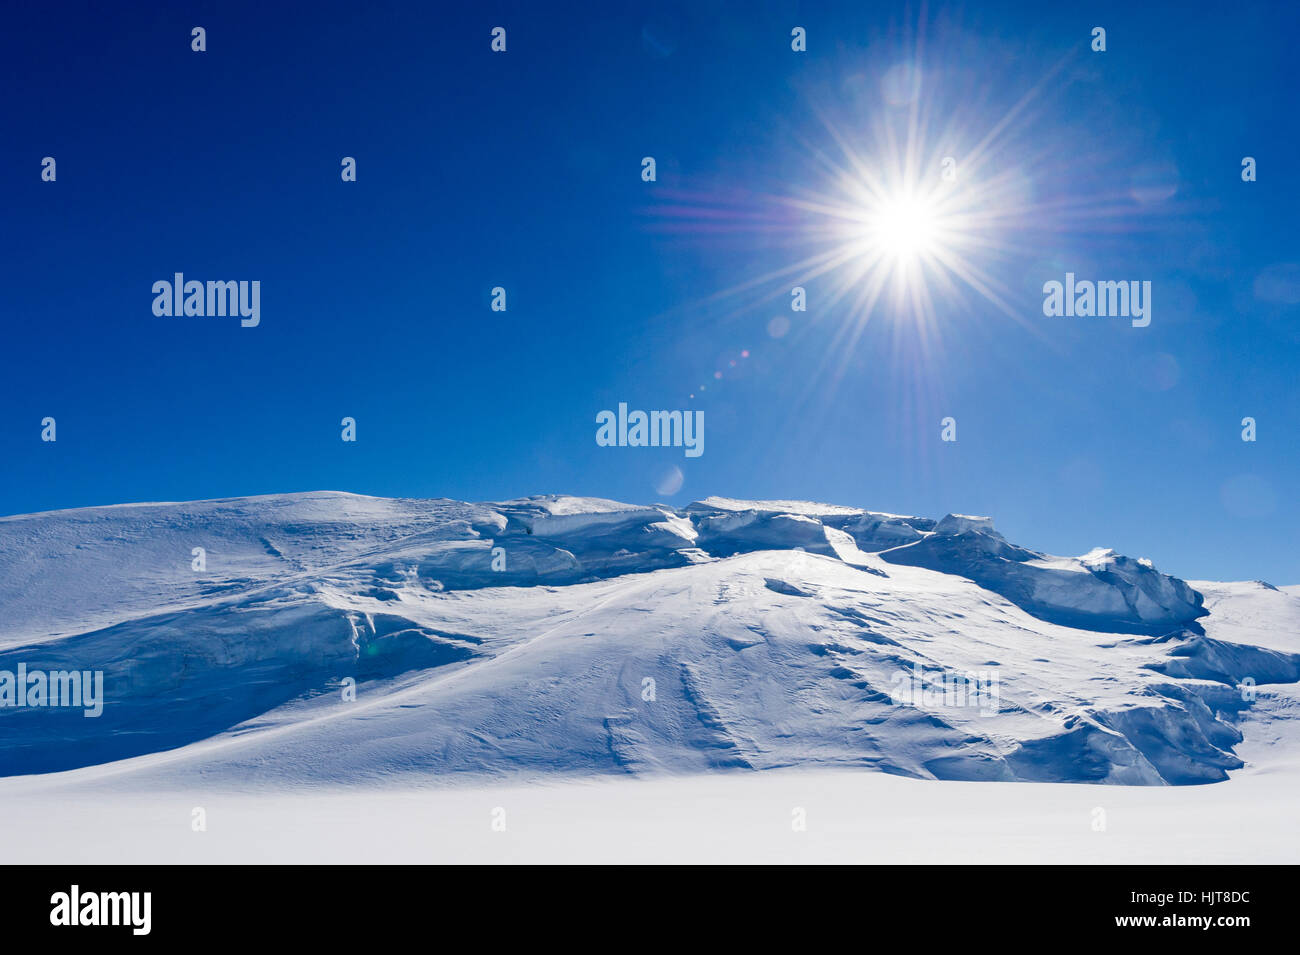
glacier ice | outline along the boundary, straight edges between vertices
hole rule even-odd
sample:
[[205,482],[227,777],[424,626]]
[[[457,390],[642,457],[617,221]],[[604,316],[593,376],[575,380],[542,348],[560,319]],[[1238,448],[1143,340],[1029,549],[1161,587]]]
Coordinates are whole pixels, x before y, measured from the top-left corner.
[[[1216,781],[1239,766],[1237,720],[1257,687],[1300,680],[1300,595],[1283,587],[1184,583],[1143,562],[1100,550],[1072,559],[1040,554],[1007,542],[987,518],[948,514],[938,521],[828,504],[710,498],[680,508],[557,495],[476,504],[317,492],[185,503],[124,505],[0,518],[0,668],[102,669],[106,700],[102,717],[0,709],[0,775],[43,773],[131,758],[162,778],[193,774],[287,782],[500,775],[688,772],[846,765],[923,778],[1086,782],[1155,785]],[[994,674],[998,705],[974,708],[891,698],[898,673]],[[205,571],[190,567],[194,547],[207,551]]]

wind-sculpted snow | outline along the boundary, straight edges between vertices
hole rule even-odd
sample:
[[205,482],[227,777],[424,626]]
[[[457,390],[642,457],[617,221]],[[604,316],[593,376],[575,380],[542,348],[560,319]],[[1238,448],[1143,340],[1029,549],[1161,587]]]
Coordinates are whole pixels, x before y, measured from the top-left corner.
[[[322,492],[220,501],[95,508],[0,519],[0,671],[103,670],[106,697],[102,715],[89,719],[78,709],[0,706],[0,775],[39,773],[135,757],[125,768],[164,780],[195,773],[240,781],[315,782],[485,775],[680,772],[818,765],[854,766],[926,778],[1172,784],[1219,781],[1237,766],[1238,720],[1261,687],[1300,680],[1300,596],[1263,585],[1201,585],[1210,597],[1144,563],[1099,550],[1080,558],[1052,558],[1008,544],[986,519],[949,515],[938,522],[833,505],[708,499],[681,509],[555,495],[487,504],[383,499]],[[974,698],[954,686],[983,688]]]
[[1079,558],[1053,558],[1012,545],[994,530],[991,519],[948,514],[922,539],[883,552],[884,560],[968,577],[988,589],[1001,594],[1034,615],[1069,626],[1135,633],[1161,633],[1180,626],[1195,626],[1195,620],[1205,615],[1202,596],[1184,582],[1157,572],[1150,562],[1123,557],[1101,548]]

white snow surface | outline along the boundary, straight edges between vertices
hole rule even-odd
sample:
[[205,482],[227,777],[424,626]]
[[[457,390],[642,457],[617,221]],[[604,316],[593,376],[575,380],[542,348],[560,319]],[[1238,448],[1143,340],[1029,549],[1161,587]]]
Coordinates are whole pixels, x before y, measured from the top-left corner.
[[[985,518],[911,518],[851,508],[711,499],[680,509],[554,495],[483,504],[318,492],[213,501],[92,508],[0,518],[0,669],[99,669],[105,673],[106,707],[98,720],[72,710],[0,707],[0,774],[169,790],[179,787],[491,786],[610,777],[684,777],[735,771],[876,771],[921,780],[1172,785],[1226,780],[1230,772],[1290,770],[1297,735],[1292,687],[1300,677],[1300,593],[1257,583],[1189,585],[1136,560],[1095,552],[1083,558],[1053,558],[1009,545]],[[996,679],[996,696],[982,705],[943,694],[945,679]],[[899,698],[898,689],[917,676],[931,693]],[[25,792],[17,779],[0,783],[0,794]],[[204,548],[206,569],[193,570],[194,548]]]

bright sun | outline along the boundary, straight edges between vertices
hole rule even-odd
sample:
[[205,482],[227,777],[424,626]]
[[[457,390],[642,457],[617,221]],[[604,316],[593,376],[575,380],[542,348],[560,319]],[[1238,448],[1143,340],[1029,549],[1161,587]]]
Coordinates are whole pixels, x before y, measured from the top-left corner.
[[931,254],[935,250],[937,229],[936,214],[930,203],[912,196],[902,196],[883,201],[869,217],[869,238],[877,251],[902,263]]
[[1035,207],[1021,166],[1003,161],[1012,123],[1032,92],[989,129],[965,125],[976,112],[943,118],[915,91],[906,111],[888,99],[891,108],[877,112],[867,125],[855,114],[846,126],[818,109],[826,134],[805,141],[816,177],[806,182],[780,182],[769,215],[755,216],[748,203],[734,210],[724,198],[709,206],[690,203],[669,211],[679,221],[684,210],[696,213],[700,232],[734,229],[770,231],[785,240],[786,261],[715,296],[743,300],[757,289],[765,289],[763,301],[798,288],[805,295],[815,284],[822,315],[833,311],[844,320],[835,350],[855,342],[873,316],[919,329],[927,344],[945,322],[968,312],[971,292],[1019,322],[1023,319],[1002,279],[987,267],[1019,251],[1012,234]]

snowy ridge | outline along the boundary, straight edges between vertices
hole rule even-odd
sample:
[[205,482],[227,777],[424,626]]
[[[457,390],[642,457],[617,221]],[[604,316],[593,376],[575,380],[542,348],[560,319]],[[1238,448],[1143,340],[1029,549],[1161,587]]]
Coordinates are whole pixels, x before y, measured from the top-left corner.
[[1157,572],[1149,560],[1123,557],[1100,547],[1079,558],[1048,557],[1011,544],[995,530],[990,518],[948,514],[923,539],[888,550],[882,555],[886,561],[967,576],[989,590],[1002,594],[1029,612],[1044,619],[1075,627],[1157,635],[1178,626],[1195,626],[1194,621],[1205,614],[1202,596],[1182,581]]
[[[1155,785],[1216,781],[1241,766],[1239,722],[1269,686],[1300,681],[1300,594],[1259,584],[1190,584],[1105,550],[1070,559],[1038,554],[1006,542],[989,519],[949,515],[938,521],[829,505],[708,499],[679,509],[555,495],[484,504],[370,498],[336,491],[213,501],[80,509],[0,519],[0,669],[102,669],[108,699],[98,720],[71,710],[0,708],[0,775],[40,773],[125,759],[124,770],[162,780],[190,774],[270,782],[493,775],[689,772],[815,765],[857,766],[924,778],[1062,781]],[[977,707],[932,694],[899,698],[901,677],[939,685],[945,675],[996,674],[997,701]],[[192,549],[204,548],[206,569],[192,570]],[[342,700],[346,679],[356,681],[356,701]]]

